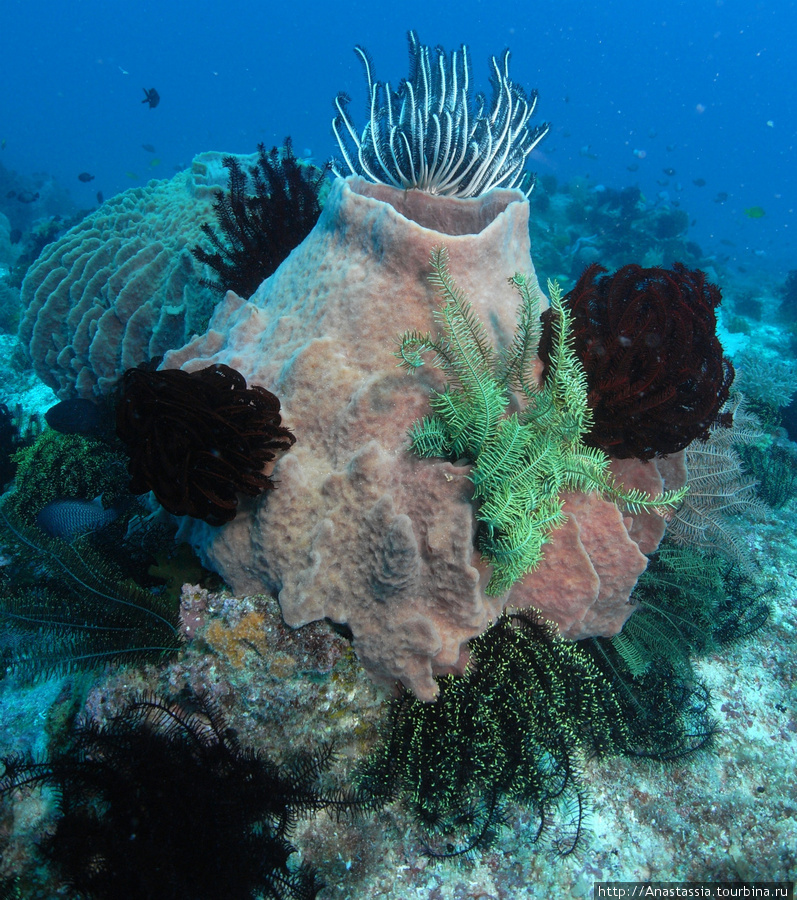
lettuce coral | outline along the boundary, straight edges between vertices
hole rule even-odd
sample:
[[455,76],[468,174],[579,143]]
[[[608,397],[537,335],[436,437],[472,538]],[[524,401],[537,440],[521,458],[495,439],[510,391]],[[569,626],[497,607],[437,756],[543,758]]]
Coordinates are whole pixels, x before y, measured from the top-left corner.
[[191,168],[168,180],[152,181],[145,187],[133,188],[104,202],[101,207],[46,248],[27,273],[22,288],[23,313],[18,336],[38,376],[62,398],[90,398],[106,394],[126,369],[160,356],[204,328],[216,300],[212,290],[201,283],[202,271],[195,264],[187,247],[201,236],[201,225],[213,220],[212,204],[222,176],[221,154],[207,153],[196,157]]

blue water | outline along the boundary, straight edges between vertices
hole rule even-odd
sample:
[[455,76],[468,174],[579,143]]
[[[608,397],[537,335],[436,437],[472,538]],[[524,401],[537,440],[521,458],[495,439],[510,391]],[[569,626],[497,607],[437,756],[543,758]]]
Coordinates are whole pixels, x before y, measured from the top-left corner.
[[[349,92],[358,125],[365,119],[365,80],[352,46],[363,43],[375,60],[377,77],[395,83],[407,73],[406,30],[415,27],[423,43],[452,49],[464,42],[471,48],[475,84],[488,90],[487,58],[510,46],[512,79],[539,90],[538,118],[553,125],[534,157],[533,169],[566,181],[575,175],[615,188],[638,184],[648,200],[681,204],[694,222],[688,237],[740,267],[759,270],[776,280],[797,266],[795,148],[797,129],[793,50],[797,39],[797,4],[791,0],[700,0],[657,2],[558,0],[554,2],[404,2],[393,4],[350,2],[130,2],[5,0],[0,25],[0,163],[37,187],[48,173],[46,214],[68,206],[93,207],[99,190],[106,197],[153,177],[169,177],[204,149],[251,153],[260,140],[271,146],[291,134],[297,153],[323,160],[336,150],[330,126],[336,92]],[[10,218],[33,215],[2,191],[0,207]],[[155,86],[162,99],[157,109],[142,104],[143,89]],[[762,218],[749,218],[745,209],[763,208]],[[96,177],[85,185],[76,178],[83,171]]]

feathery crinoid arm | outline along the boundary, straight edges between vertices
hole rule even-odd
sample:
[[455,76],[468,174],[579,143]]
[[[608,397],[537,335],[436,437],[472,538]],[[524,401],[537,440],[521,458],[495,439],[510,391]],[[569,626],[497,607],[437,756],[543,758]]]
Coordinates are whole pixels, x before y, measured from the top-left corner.
[[518,322],[512,344],[500,353],[499,380],[511,390],[522,392],[528,400],[537,395],[539,390],[534,377],[533,370],[538,358],[537,351],[541,335],[539,300],[532,290],[527,276],[517,273],[507,281],[518,290],[521,301],[518,310]]
[[[408,331],[400,339],[396,355],[401,366],[411,371],[424,365],[423,355],[430,352],[434,354],[432,364],[443,371],[450,381],[444,392],[433,392],[430,402],[437,416],[444,422],[448,432],[448,455],[465,458],[473,462],[493,437],[508,402],[506,390],[495,376],[496,353],[490,345],[486,331],[463,292],[456,286],[449,272],[447,251],[443,246],[432,250],[430,282],[437,290],[443,302],[434,315],[442,331],[437,337]],[[412,443],[423,447],[428,424],[423,422],[413,428]]]
[[523,412],[523,419],[545,430],[553,429],[560,438],[572,447],[581,443],[583,435],[589,431],[592,425],[592,414],[588,404],[588,393],[586,373],[573,347],[572,316],[562,297],[561,288],[557,282],[549,280],[548,285],[552,314],[552,324],[553,332],[549,371],[543,388],[535,396]]
[[[538,304],[526,277],[516,274],[511,281],[521,295],[517,328],[512,345],[497,355],[490,345],[484,328],[449,273],[447,254],[443,248],[433,251],[431,280],[444,301],[435,316],[442,332],[437,336],[406,332],[396,353],[402,367],[412,370],[424,364],[424,354],[434,353],[433,363],[450,379],[444,390],[431,392],[432,414],[415,423],[410,432],[411,450],[420,457],[466,458],[472,465],[470,476],[479,527],[479,547],[485,561],[494,567],[485,592],[500,595],[538,565],[550,533],[564,522],[561,497],[564,491],[598,492],[634,514],[646,511],[662,514],[681,501],[683,491],[667,492],[654,497],[638,490],[625,491],[615,483],[609,469],[609,458],[601,449],[585,446],[583,439],[591,425],[586,376],[573,347],[571,316],[557,284],[549,282],[554,331],[547,380],[538,387],[533,372],[540,332]],[[528,405],[520,412],[506,413],[512,389],[524,394]]]

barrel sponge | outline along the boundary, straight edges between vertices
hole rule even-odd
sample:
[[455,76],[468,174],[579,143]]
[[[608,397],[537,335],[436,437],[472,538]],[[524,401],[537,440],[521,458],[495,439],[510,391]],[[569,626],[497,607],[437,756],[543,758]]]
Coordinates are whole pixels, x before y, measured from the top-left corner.
[[[150,181],[145,187],[132,188],[112,198],[46,248],[27,273],[22,289],[23,312],[18,336],[40,378],[62,398],[90,398],[106,394],[124,370],[180,346],[194,333],[203,331],[217,299],[202,280],[207,274],[194,262],[189,248],[201,238],[201,224],[214,220],[212,205],[217,190],[227,184],[221,160],[230,154],[204,153],[194,159],[191,168],[167,180]],[[250,164],[251,156],[240,157],[242,164]]]
[[[355,176],[336,180],[315,229],[247,301],[229,292],[215,310],[206,333],[166,355],[163,366],[192,372],[216,363],[238,369],[250,385],[261,385],[279,396],[284,424],[298,437],[294,447],[274,462],[275,489],[254,499],[242,498],[235,519],[218,527],[187,517],[180,523],[180,539],[192,543],[207,567],[215,569],[239,596],[275,591],[286,623],[293,628],[321,619],[347,624],[357,656],[375,681],[389,686],[399,681],[425,701],[437,696],[436,675],[464,670],[469,640],[485,631],[506,607],[534,607],[570,638],[616,634],[633,610],[629,596],[665,528],[659,515],[633,516],[597,495],[572,494],[566,498],[567,527],[552,532],[540,566],[500,597],[485,592],[490,573],[475,546],[476,526],[469,467],[438,458],[420,459],[410,451],[407,430],[429,411],[430,392],[445,387],[438,371],[426,366],[411,377],[396,366],[397,338],[406,331],[433,331],[439,299],[428,278],[431,249],[446,246],[454,276],[494,345],[508,346],[517,325],[517,293],[506,278],[521,271],[544,307],[530,253],[527,200],[520,191],[494,190],[480,198],[458,199],[370,184]],[[654,465],[631,459],[612,471],[620,484],[656,492],[675,486]]]

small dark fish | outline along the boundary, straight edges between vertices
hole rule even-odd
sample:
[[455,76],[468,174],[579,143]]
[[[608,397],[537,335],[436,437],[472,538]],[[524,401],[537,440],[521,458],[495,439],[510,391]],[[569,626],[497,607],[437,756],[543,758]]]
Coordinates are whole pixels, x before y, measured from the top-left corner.
[[75,536],[99,530],[114,521],[119,516],[119,510],[113,507],[104,509],[99,495],[94,500],[59,498],[45,505],[36,517],[37,525],[50,536],[69,541]]
[[639,170],[639,164],[637,163],[632,163],[628,165],[627,164],[626,169],[630,172],[635,172]]
[[156,152],[155,148],[152,144],[146,143],[141,145],[144,150],[149,153],[154,153]]
[[34,202],[39,199],[40,195],[37,191],[34,193],[30,191],[21,191],[17,193],[16,198],[19,202],[26,203],[30,203]]
[[702,187],[706,185],[706,180],[702,178],[698,178],[693,180],[693,184],[698,187]]
[[728,239],[720,239],[720,244],[730,247],[736,247],[736,244],[732,241]]
[[98,205],[102,205],[104,201],[104,197],[102,191],[97,191],[96,197]]
[[160,101],[160,97],[155,87],[148,90],[143,88],[145,95],[145,99],[140,102],[147,103],[152,110],[157,107]]
[[16,191],[14,190],[9,190],[6,195],[7,200],[8,199],[12,199],[16,197]]
[[9,240],[12,245],[20,242],[22,235],[21,229],[17,228],[12,228],[9,234]]
[[714,203],[723,203],[727,201],[730,195],[726,192],[719,192],[714,199]]
[[744,215],[749,218],[754,219],[759,219],[765,217],[765,210],[760,206],[753,206],[744,209]]
[[676,174],[676,170],[674,168],[668,167],[662,170],[664,174],[670,177],[674,176]]
[[88,183],[92,180],[94,180],[95,176],[91,174],[86,172],[82,172],[77,176],[80,181],[84,183]]
[[48,409],[45,413],[45,420],[50,427],[63,434],[77,434],[88,436],[100,437],[109,433],[108,413],[105,407],[87,399],[69,399],[61,401]]

